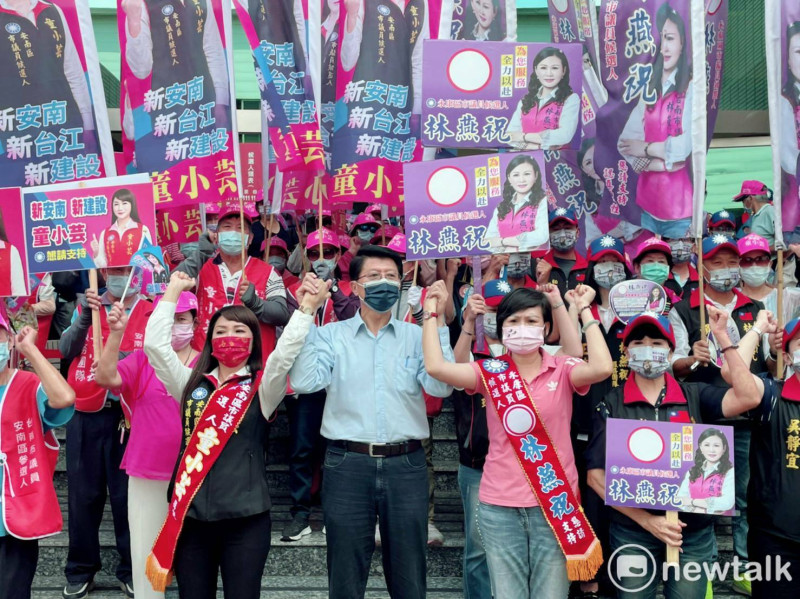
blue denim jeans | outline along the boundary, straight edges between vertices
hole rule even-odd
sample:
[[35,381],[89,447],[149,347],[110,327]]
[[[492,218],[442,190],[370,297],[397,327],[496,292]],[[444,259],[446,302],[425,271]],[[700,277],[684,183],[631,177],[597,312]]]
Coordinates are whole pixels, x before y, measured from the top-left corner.
[[322,491],[322,500],[327,537],[327,555],[329,599],[364,599],[371,561],[375,546],[375,527],[377,518],[380,526],[383,568],[387,587],[391,599],[424,599],[426,592],[426,565],[428,490],[426,457],[423,450],[388,458],[376,458],[330,446],[325,455]]
[[567,578],[566,560],[540,508],[514,508],[491,505],[480,502],[478,509],[478,522],[485,549],[494,598],[502,599],[567,599],[571,582]]
[[[607,562],[610,577],[618,590],[617,599],[656,599],[658,586],[663,574],[662,565],[665,559],[666,547],[664,543],[642,528],[634,523],[623,523],[613,520],[610,526],[610,540],[613,559]],[[716,547],[713,524],[688,533],[684,530],[679,560],[681,565],[689,562],[710,564]],[[670,568],[668,578],[664,583],[664,599],[704,599],[708,582],[704,572],[695,580],[687,580],[682,577],[675,578],[674,568]],[[623,568],[620,556],[643,556],[642,547],[649,553],[653,560],[645,554],[647,566],[642,575],[629,576],[619,577]],[[656,570],[651,583],[639,590],[651,578],[654,566]],[[638,569],[640,563],[633,564]]]
[[483,470],[474,469],[460,464],[458,472],[458,482],[464,510],[464,520],[465,542],[463,558],[463,573],[464,599],[491,599],[492,595],[486,556],[478,525],[479,488]]
[[750,476],[749,457],[751,434],[750,423],[746,422],[744,426],[737,423],[734,427],[735,499],[735,505],[738,515],[732,517],[732,529],[734,553],[742,560],[746,562],[748,558],[747,541],[749,528],[747,518],[747,492]]
[[675,220],[670,220],[666,221],[657,219],[645,211],[642,211],[641,218],[641,227],[663,237],[672,238],[681,238],[686,237],[691,225],[691,218]]

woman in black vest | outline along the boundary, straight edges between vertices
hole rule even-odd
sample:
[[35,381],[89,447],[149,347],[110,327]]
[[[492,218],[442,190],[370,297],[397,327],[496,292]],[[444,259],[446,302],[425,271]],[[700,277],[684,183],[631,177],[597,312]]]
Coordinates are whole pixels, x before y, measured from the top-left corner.
[[267,420],[285,395],[287,372],[302,347],[317,310],[328,296],[328,285],[309,274],[298,292],[299,309],[295,312],[274,352],[263,367],[259,322],[253,313],[243,306],[225,306],[212,316],[203,350],[193,370],[182,364],[171,347],[171,325],[179,293],[195,288],[195,280],[176,271],[162,300],[154,311],[146,329],[145,350],[156,373],[172,397],[180,398],[184,432],[181,453],[169,491],[170,505],[167,519],[148,559],[147,574],[157,591],[167,587],[174,567],[182,599],[215,599],[218,575],[220,569],[226,599],[257,599],[260,595],[262,574],[270,547],[271,519],[266,466]]

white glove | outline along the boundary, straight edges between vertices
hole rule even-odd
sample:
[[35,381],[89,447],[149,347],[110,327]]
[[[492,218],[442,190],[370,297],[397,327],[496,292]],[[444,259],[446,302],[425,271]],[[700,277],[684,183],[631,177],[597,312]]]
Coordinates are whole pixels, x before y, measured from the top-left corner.
[[422,310],[422,304],[421,306],[422,296],[422,288],[418,286],[413,286],[408,290],[407,300],[407,304],[410,306],[412,313],[416,313]]

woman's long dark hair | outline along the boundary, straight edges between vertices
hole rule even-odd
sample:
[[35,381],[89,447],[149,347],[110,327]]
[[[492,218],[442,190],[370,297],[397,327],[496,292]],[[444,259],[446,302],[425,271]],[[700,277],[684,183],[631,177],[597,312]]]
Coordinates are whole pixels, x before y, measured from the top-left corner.
[[[661,288],[659,287],[653,287],[650,293],[649,301],[652,302],[662,299],[662,295]],[[656,297],[654,299],[654,293]]]
[[577,160],[578,166],[581,170],[581,178],[586,196],[586,206],[590,206],[593,202],[598,208],[602,195],[597,192],[597,181],[585,172],[582,166],[583,160],[586,154],[590,149],[595,148],[595,138],[587,137],[582,140],[580,148],[577,155]]
[[[488,32],[487,41],[503,41],[505,38],[504,28],[501,23],[505,16],[501,8],[499,0],[491,0],[495,11],[495,16],[489,28]],[[464,9],[463,27],[462,27],[459,38],[466,40],[475,40],[474,30],[477,25],[477,19],[471,6],[471,0],[462,0],[463,4],[468,5]]]
[[506,169],[506,177],[502,193],[503,199],[497,207],[498,220],[501,220],[512,211],[515,192],[509,181],[510,173],[517,167],[523,164],[528,164],[532,165],[536,176],[536,180],[529,194],[529,199],[526,205],[536,207],[545,196],[542,180],[541,171],[538,164],[531,156],[525,155],[519,155],[512,159],[509,163]]
[[727,472],[733,468],[729,455],[730,451],[728,441],[724,434],[716,428],[705,429],[698,439],[697,444],[697,449],[695,453],[695,464],[691,469],[689,473],[689,481],[693,482],[703,475],[704,468],[703,467],[705,460],[700,449],[702,442],[708,438],[714,436],[718,437],[723,440],[724,452],[719,461],[716,473],[723,477],[725,476]]
[[560,49],[553,47],[547,47],[540,51],[534,59],[533,66],[528,85],[528,93],[522,98],[521,105],[523,114],[527,114],[538,101],[538,94],[542,86],[536,74],[536,67],[544,60],[550,57],[555,56],[559,58],[564,69],[564,75],[560,83],[558,84],[554,98],[547,102],[563,103],[573,92],[570,83],[570,67],[566,56]]
[[253,335],[252,350],[247,365],[253,376],[263,368],[262,357],[261,335],[259,322],[252,310],[240,305],[230,305],[220,309],[211,317],[204,346],[193,369],[181,399],[183,406],[193,391],[198,387],[204,376],[220,365],[217,358],[212,355],[212,338],[215,325],[222,316],[231,321],[242,323],[250,329]]
[[497,308],[497,330],[498,338],[502,343],[502,330],[505,320],[520,311],[536,307],[540,307],[542,312],[543,322],[547,327],[545,334],[546,339],[553,331],[552,309],[549,301],[545,295],[540,291],[528,288],[519,288],[514,290],[503,298]]
[[117,218],[113,211],[113,201],[118,200],[131,204],[131,209],[130,218],[135,222],[140,223],[136,199],[133,193],[128,188],[123,188],[116,191],[113,195],[111,201],[111,206],[109,206],[111,214],[111,222],[112,226],[116,222]]
[[[793,107],[797,107],[800,97],[797,97],[800,93],[795,86],[798,81],[787,66],[787,79],[782,91],[783,96],[788,100]],[[787,26],[786,37],[786,56],[789,57],[789,48],[792,37],[796,35],[800,34],[800,21],[796,21]]]
[[[678,93],[685,93],[691,78],[691,69],[687,58],[686,35],[686,27],[683,19],[677,11],[669,5],[666,1],[658,10],[656,16],[656,25],[659,35],[668,20],[675,24],[678,30],[682,46],[681,53],[676,66],[677,72],[674,91]],[[648,87],[648,95],[652,96],[654,92],[659,99],[662,95],[662,79],[664,67],[663,56],[659,48],[658,55],[654,63],[652,73]]]

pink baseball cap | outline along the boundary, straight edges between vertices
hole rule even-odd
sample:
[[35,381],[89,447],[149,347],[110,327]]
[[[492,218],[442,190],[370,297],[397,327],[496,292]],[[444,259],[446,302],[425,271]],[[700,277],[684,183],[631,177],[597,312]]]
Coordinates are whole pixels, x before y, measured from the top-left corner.
[[407,250],[406,236],[402,233],[397,233],[391,240],[387,245],[387,249],[397,252],[397,253],[405,255]]
[[[198,311],[198,300],[194,293],[188,291],[184,291],[180,295],[177,302],[175,312],[177,314],[190,311],[191,310]],[[158,295],[155,299],[153,307],[155,308],[161,300],[163,296]]]
[[271,248],[276,247],[282,249],[287,255],[287,257],[289,253],[287,243],[283,239],[279,237],[273,236],[270,240],[269,247]]
[[741,256],[751,252],[764,252],[771,255],[771,253],[768,241],[764,238],[756,234],[748,234],[748,235],[738,240],[737,245]]
[[[224,202],[220,208],[218,221],[221,221],[225,218],[232,215],[240,216],[240,206],[238,202]],[[258,212],[252,202],[244,202],[244,215],[251,223],[258,218]]]
[[344,249],[350,249],[350,238],[345,232],[339,231],[337,235],[339,242],[340,247]]
[[670,245],[663,241],[654,237],[650,237],[639,245],[633,257],[633,263],[637,263],[645,254],[652,252],[658,252],[664,254],[667,258],[668,261],[671,265],[672,259],[672,250]]
[[769,195],[769,188],[762,182],[755,180],[746,180],[742,184],[740,193],[733,198],[733,201],[742,201],[745,196],[756,196]]
[[365,209],[364,213],[371,214],[375,212],[382,213],[382,205],[380,204],[375,203],[370,205]]
[[323,245],[329,245],[338,248],[340,248],[338,238],[330,229],[323,228],[309,234],[306,243],[306,249],[320,245],[320,236]]
[[381,225],[373,218],[371,214],[367,213],[363,213],[358,215],[352,225],[351,230],[352,234],[354,228],[360,225],[369,224],[373,224],[377,226]]

